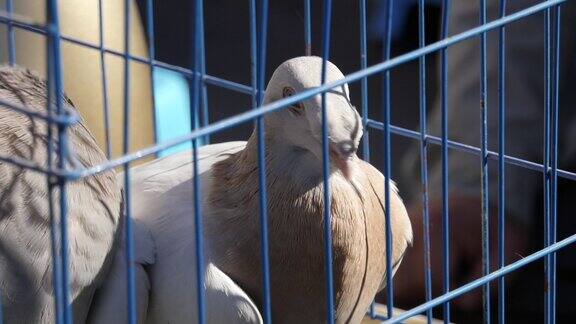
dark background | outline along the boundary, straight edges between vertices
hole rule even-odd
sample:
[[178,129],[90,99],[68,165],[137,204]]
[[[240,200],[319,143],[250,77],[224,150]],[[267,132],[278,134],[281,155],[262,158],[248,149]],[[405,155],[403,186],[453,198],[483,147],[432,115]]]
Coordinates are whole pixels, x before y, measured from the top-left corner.
[[[207,74],[247,85],[251,85],[250,72],[250,39],[248,1],[212,0],[204,2],[205,42],[205,57]],[[168,2],[156,1],[154,9],[156,49],[156,59],[170,64],[193,68],[193,34],[194,0],[174,0]],[[266,80],[271,75],[275,68],[287,59],[305,54],[303,1],[288,0],[284,1],[270,1],[267,55],[266,60]],[[334,1],[333,6],[330,60],[338,66],[345,75],[360,69],[359,10],[356,2],[348,1]],[[417,130],[419,105],[418,88],[418,61],[396,67],[391,73],[392,112],[391,117],[394,125]],[[208,95],[210,123],[251,109],[251,96],[208,85]],[[417,12],[414,6],[401,38],[392,43],[392,56],[418,48]],[[380,74],[369,78],[369,117],[382,121],[381,86]],[[321,56],[322,1],[312,1],[312,54]],[[245,139],[251,134],[252,124],[247,124],[211,135],[211,142],[218,142]],[[427,44],[438,40],[438,19],[440,12],[436,7],[427,7]],[[382,54],[381,39],[370,32],[371,37],[368,42],[368,65],[381,62]],[[436,92],[436,53],[428,56],[428,101],[432,103]],[[378,152],[382,150],[380,131],[370,131],[372,164],[379,166],[383,165],[382,156]],[[408,145],[416,142],[410,139],[393,136],[393,156],[400,156]],[[361,110],[360,82],[350,84],[352,101],[357,108]],[[374,18],[375,1],[367,1],[369,25]],[[146,17],[145,0],[138,0],[142,17]]]
[[[250,85],[250,43],[248,1],[228,0],[212,0],[204,2],[206,70],[208,74],[244,84]],[[155,1],[154,16],[157,59],[170,64],[187,67],[193,67],[193,34],[194,0],[172,0],[168,1]],[[304,37],[304,14],[303,1],[295,0],[270,1],[266,75],[267,79],[278,65],[287,59],[305,54]],[[333,1],[331,59],[346,75],[360,69],[359,10],[356,1]],[[541,323],[543,319],[543,262],[538,262],[522,270],[515,285],[508,285],[507,316],[511,323]],[[418,86],[419,78],[418,61],[413,61],[395,68],[391,73],[391,87],[392,99],[391,118],[394,125],[417,130],[419,102]],[[250,96],[212,86],[208,86],[208,97],[211,123],[234,115],[252,108]],[[567,322],[574,318],[572,296],[573,286],[569,285],[576,270],[564,264],[569,255],[563,251],[559,257],[560,268],[558,275],[558,319],[560,323]],[[410,10],[406,25],[392,45],[392,56],[404,53],[416,48],[418,43],[417,14],[415,7]],[[392,176],[398,183],[400,191],[408,191],[402,185],[400,169],[397,163],[408,147],[418,142],[392,134]],[[369,77],[369,116],[377,120],[382,120],[381,91],[381,76]],[[312,54],[320,55],[322,23],[322,1],[312,1]],[[213,143],[248,138],[252,129],[252,124],[248,123],[210,136]],[[427,101],[432,104],[436,96],[437,73],[437,54],[427,55]],[[438,40],[440,11],[435,7],[428,6],[426,10],[427,30],[426,39],[428,44]],[[567,181],[560,181],[559,214],[571,212],[576,190]],[[380,132],[371,130],[370,135],[371,163],[381,170],[383,163],[382,154],[383,150]],[[369,38],[368,57],[369,65],[380,62],[382,57],[382,43],[378,36],[371,33]],[[481,323],[481,312],[464,312],[453,309],[452,321],[462,323]],[[560,226],[560,238],[566,237],[576,225],[573,217],[563,217]],[[541,248],[542,236],[542,217],[537,217],[539,222],[531,235],[534,239],[532,250]],[[350,84],[352,102],[361,109],[360,83]],[[375,1],[368,1],[369,26],[374,19]],[[142,17],[146,17],[144,0],[138,0]],[[535,201],[535,211],[542,211],[541,201]],[[441,307],[436,307],[434,316],[441,317]],[[398,307],[407,308],[415,305],[399,303]],[[494,299],[492,312],[495,316],[497,304]],[[438,146],[432,146],[431,151],[438,150]]]

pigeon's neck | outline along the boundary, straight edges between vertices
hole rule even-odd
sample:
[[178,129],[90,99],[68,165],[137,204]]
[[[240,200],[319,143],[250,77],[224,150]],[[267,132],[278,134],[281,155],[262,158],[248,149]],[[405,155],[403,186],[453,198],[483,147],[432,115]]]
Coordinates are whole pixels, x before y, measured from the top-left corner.
[[[284,182],[289,182],[294,185],[307,187],[316,185],[322,181],[322,165],[318,158],[308,151],[290,144],[285,141],[284,137],[275,135],[277,134],[271,129],[266,133],[265,140],[265,150],[266,172],[267,176],[272,179],[278,179]],[[257,170],[259,161],[258,148],[258,137],[255,130],[248,140],[246,147],[242,152],[242,161],[245,165]]]

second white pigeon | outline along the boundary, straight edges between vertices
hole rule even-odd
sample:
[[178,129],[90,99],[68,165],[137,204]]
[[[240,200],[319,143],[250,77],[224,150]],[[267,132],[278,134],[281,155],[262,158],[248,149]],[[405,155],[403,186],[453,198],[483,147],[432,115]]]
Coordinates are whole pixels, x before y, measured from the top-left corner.
[[[266,157],[272,315],[274,323],[325,323],[327,318],[325,258],[324,253],[324,206],[322,160],[322,116],[321,95],[309,99],[265,116]],[[391,185],[390,215],[394,246],[387,247],[385,243],[384,177],[378,170],[357,157],[356,153],[363,131],[360,117],[351,103],[348,85],[343,85],[326,93],[331,163],[330,175],[335,301],[334,315],[337,323],[359,323],[377,292],[385,286],[386,270],[386,248],[392,248],[393,273],[397,270],[407,247],[412,243],[412,231],[410,221],[395,185]],[[201,187],[201,201],[208,267],[222,275],[235,293],[218,295],[225,298],[210,298],[211,289],[219,280],[207,282],[207,316],[209,323],[260,322],[263,297],[259,203],[257,138],[255,131],[247,142],[234,142],[203,146],[198,151],[198,162]],[[141,255],[138,277],[140,308],[139,313],[150,322],[191,323],[197,319],[196,272],[192,161],[190,152],[184,152],[134,168],[132,176],[134,216],[139,229],[136,233],[137,244],[153,246],[153,258]],[[276,69],[267,87],[264,102],[269,103],[321,85],[322,58],[316,57],[298,57],[286,61]],[[332,82],[345,77],[336,66],[328,61],[326,82]],[[228,314],[228,318],[214,316]]]

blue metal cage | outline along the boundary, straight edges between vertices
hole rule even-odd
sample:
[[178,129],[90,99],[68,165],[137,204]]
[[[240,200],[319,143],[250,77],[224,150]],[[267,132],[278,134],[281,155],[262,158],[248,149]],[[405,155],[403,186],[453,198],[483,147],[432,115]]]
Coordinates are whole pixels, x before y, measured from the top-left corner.
[[[84,169],[71,169],[64,162],[69,153],[66,145],[60,145],[48,155],[57,157],[58,164],[53,165],[49,156],[47,167],[39,166],[30,161],[2,155],[0,161],[40,172],[47,176],[51,194],[57,187],[62,193],[59,200],[60,222],[52,224],[54,294],[56,301],[58,323],[72,323],[68,286],[69,282],[66,191],[67,183],[114,168],[123,167],[125,176],[126,220],[125,228],[128,296],[130,323],[136,323],[133,259],[134,255],[130,179],[130,166],[132,162],[184,143],[191,143],[194,158],[200,141],[208,141],[210,135],[247,122],[255,122],[258,134],[260,211],[264,283],[263,320],[271,324],[271,306],[268,249],[266,176],[264,158],[264,115],[320,94],[323,105],[323,149],[324,199],[328,202],[331,198],[328,182],[329,172],[325,92],[346,83],[361,82],[362,111],[364,127],[383,132],[383,144],[386,207],[388,211],[392,157],[390,148],[392,134],[414,139],[420,142],[425,252],[427,257],[425,261],[426,302],[401,314],[394,314],[394,283],[391,276],[387,277],[387,317],[376,315],[372,309],[370,315],[387,323],[399,323],[415,315],[425,313],[430,322],[433,308],[443,306],[444,322],[450,322],[450,301],[476,288],[483,288],[485,321],[489,322],[491,311],[489,299],[490,282],[498,282],[499,308],[499,322],[504,323],[505,306],[504,301],[505,290],[504,276],[540,259],[545,259],[545,279],[549,287],[545,292],[546,323],[556,322],[556,253],[576,241],[576,233],[558,242],[556,236],[557,177],[576,180],[576,173],[558,169],[559,62],[561,5],[568,0],[547,0],[511,14],[506,13],[506,0],[500,0],[500,16],[489,22],[486,12],[486,0],[480,0],[480,26],[449,36],[448,31],[450,0],[442,0],[442,28],[440,41],[425,45],[425,0],[418,0],[419,49],[391,58],[392,0],[383,7],[387,25],[381,62],[369,67],[367,57],[367,19],[366,0],[358,0],[360,17],[359,54],[361,69],[336,82],[325,83],[326,61],[330,56],[332,0],[324,0],[323,11],[321,55],[324,60],[322,80],[324,85],[266,105],[262,104],[265,85],[268,23],[268,0],[249,0],[250,24],[251,85],[245,85],[211,75],[206,71],[204,29],[203,0],[196,0],[194,8],[194,63],[188,67],[170,65],[155,59],[153,16],[153,0],[146,0],[149,47],[149,59],[130,54],[131,30],[130,0],[125,0],[124,52],[60,34],[58,0],[47,0],[47,25],[37,25],[13,13],[13,0],[7,0],[5,11],[0,14],[0,21],[7,26],[9,63],[16,64],[15,29],[21,29],[47,36],[49,94],[62,93],[64,88],[61,44],[67,42],[99,51],[102,62],[105,53],[124,59],[124,136],[123,155],[104,164]],[[499,242],[504,242],[505,164],[539,171],[544,178],[545,248],[510,264],[504,263],[504,249],[500,247],[498,269],[490,272],[489,258],[489,212],[484,203],[482,212],[484,276],[459,287],[449,287],[450,251],[448,157],[449,149],[481,156],[482,200],[488,201],[488,159],[498,160]],[[543,13],[545,18],[545,129],[543,164],[507,155],[504,149],[506,135],[505,122],[506,25],[537,13]],[[476,147],[450,140],[448,136],[448,99],[447,48],[467,39],[479,37],[481,45],[481,98],[487,103],[486,34],[491,31],[499,32],[499,77],[498,108],[499,114],[498,151],[489,151],[487,143],[487,106],[481,103],[481,147]],[[135,152],[130,149],[130,86],[131,62],[137,62],[179,73],[193,80],[191,95],[191,132]],[[440,145],[442,161],[443,245],[444,286],[441,296],[432,298],[428,208],[428,149],[430,145]],[[416,59],[419,63],[420,132],[391,125],[390,74],[392,69]],[[440,85],[442,118],[440,137],[430,135],[427,130],[426,69],[426,56],[434,52],[440,52],[442,77]],[[252,110],[212,123],[208,122],[209,108],[206,90],[208,86],[220,87],[252,96]],[[23,107],[1,101],[1,105],[56,126],[59,142],[67,142],[67,128],[78,121],[78,116],[66,110],[59,98],[55,110],[47,109],[46,113],[33,112]],[[368,118],[368,76],[383,75],[382,91],[383,97],[381,120]],[[325,246],[328,310],[334,309],[333,295],[330,209],[325,209]],[[203,268],[202,220],[200,200],[201,190],[194,190],[197,269]],[[310,55],[312,46],[310,0],[304,0],[305,53]],[[200,288],[198,294],[199,323],[205,323],[205,301]],[[392,245],[392,233],[387,220],[386,239],[388,248]],[[366,134],[363,143],[365,158],[369,158],[369,138]],[[195,158],[193,187],[198,188],[199,180]],[[391,273],[391,249],[387,249],[387,273]],[[203,272],[198,270],[197,287],[204,287]],[[328,311],[328,322],[334,323],[333,312]],[[106,120],[110,118],[108,106],[104,105]]]

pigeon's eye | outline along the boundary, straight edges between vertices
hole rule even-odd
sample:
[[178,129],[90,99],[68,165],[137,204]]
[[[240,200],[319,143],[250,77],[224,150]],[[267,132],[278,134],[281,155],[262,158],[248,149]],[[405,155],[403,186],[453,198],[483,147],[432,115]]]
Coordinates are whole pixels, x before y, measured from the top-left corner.
[[[296,115],[302,115],[304,110],[304,105],[300,102],[294,104],[289,107],[290,111]],[[284,87],[283,92],[283,97],[285,98],[291,96],[295,94],[295,90],[293,88],[289,87]]]

